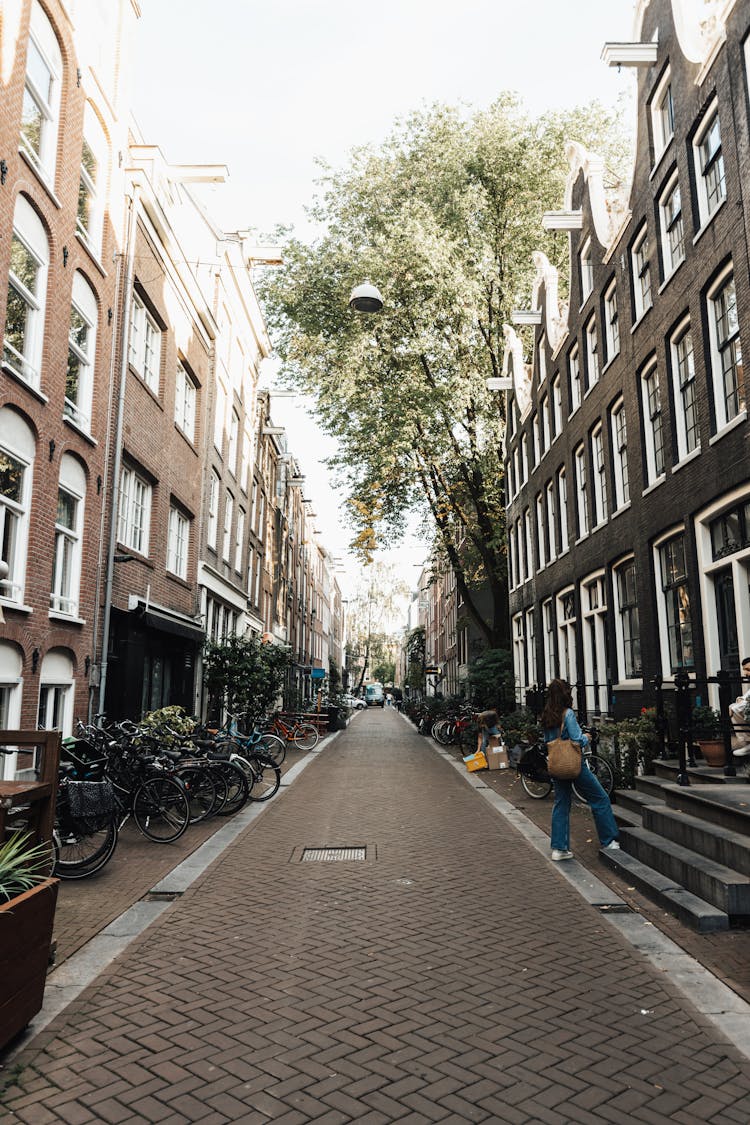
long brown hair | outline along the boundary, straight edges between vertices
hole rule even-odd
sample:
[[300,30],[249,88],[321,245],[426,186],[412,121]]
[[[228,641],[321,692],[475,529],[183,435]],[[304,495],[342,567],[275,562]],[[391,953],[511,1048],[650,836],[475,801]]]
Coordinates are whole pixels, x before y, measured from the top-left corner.
[[572,707],[572,691],[569,683],[561,679],[553,679],[549,684],[544,708],[541,715],[542,726],[546,729],[556,728],[561,725],[564,714],[567,709]]

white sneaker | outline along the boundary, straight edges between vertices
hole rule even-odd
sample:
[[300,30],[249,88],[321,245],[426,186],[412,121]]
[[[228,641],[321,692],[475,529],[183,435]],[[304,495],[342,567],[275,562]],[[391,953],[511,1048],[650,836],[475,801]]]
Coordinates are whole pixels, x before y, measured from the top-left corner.
[[568,850],[563,850],[553,849],[551,852],[551,859],[556,862],[557,862],[574,858],[573,853]]
[[621,846],[617,840],[612,840],[608,845],[604,846],[604,850],[621,850]]

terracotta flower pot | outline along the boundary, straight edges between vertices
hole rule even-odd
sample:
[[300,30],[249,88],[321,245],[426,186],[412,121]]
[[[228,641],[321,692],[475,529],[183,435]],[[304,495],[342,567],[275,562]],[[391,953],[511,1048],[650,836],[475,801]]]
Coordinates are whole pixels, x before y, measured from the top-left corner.
[[723,739],[698,739],[697,744],[704,759],[707,765],[713,767],[720,767],[726,765],[726,757]]

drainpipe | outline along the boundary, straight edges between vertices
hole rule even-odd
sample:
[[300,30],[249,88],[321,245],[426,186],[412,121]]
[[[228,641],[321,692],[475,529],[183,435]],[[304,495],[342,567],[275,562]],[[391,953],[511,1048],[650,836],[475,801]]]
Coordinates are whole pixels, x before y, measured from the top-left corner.
[[107,552],[98,705],[98,713],[104,713],[111,623],[111,607],[120,492],[120,474],[122,459],[122,441],[126,387],[128,367],[128,333],[131,313],[137,222],[138,186],[134,184],[129,206],[127,233],[126,267],[122,306],[122,318],[120,339],[121,355],[120,380],[114,441],[114,452],[112,479],[110,531]]

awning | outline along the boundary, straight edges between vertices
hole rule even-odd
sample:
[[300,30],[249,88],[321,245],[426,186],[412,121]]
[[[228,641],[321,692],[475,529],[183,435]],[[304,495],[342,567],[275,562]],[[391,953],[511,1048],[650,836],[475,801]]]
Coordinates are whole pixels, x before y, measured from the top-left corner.
[[135,611],[137,616],[148,627],[172,634],[192,641],[196,644],[202,644],[205,639],[205,630],[200,626],[192,622],[187,618],[169,615],[153,608]]

